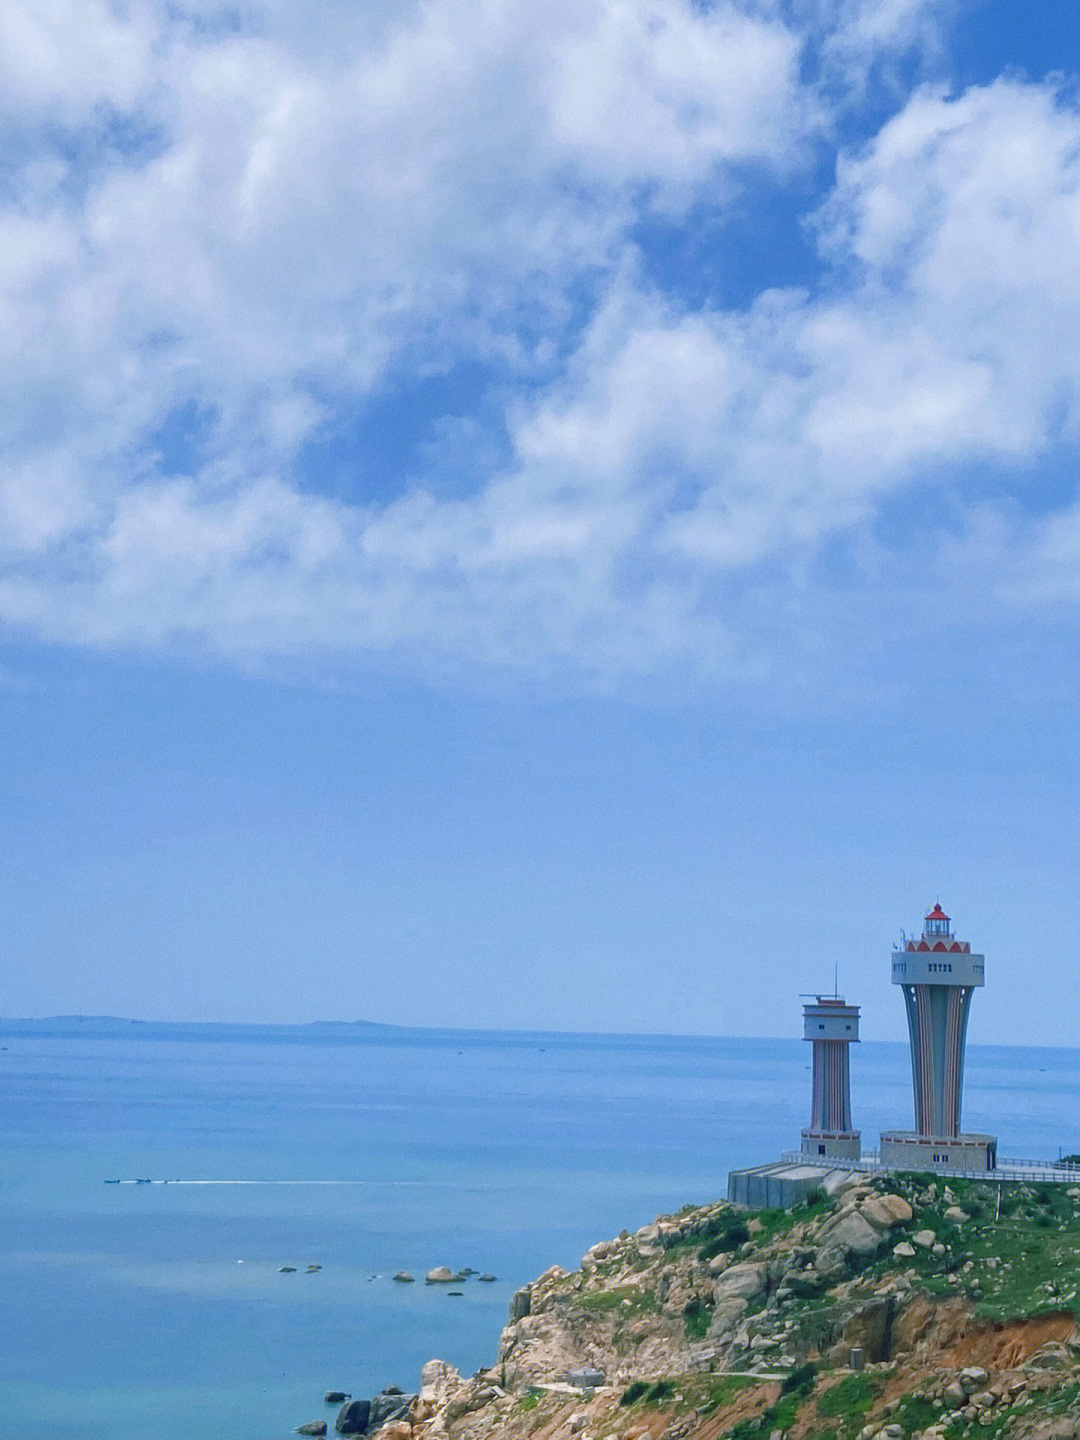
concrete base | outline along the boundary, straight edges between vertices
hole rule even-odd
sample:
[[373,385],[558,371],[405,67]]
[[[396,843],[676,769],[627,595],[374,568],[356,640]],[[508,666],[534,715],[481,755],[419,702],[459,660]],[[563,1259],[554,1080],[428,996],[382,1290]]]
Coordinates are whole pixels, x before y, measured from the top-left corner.
[[932,1171],[938,1169],[969,1171],[975,1173],[995,1170],[997,1161],[997,1137],[986,1135],[964,1134],[954,1137],[922,1137],[910,1132],[883,1132],[880,1138],[880,1164],[882,1168],[918,1171]]
[[803,1201],[810,1191],[850,1180],[852,1172],[817,1165],[778,1162],[728,1173],[727,1199],[753,1210],[769,1208],[789,1208]]
[[857,1160],[861,1158],[861,1145],[860,1132],[828,1132],[805,1129],[801,1131],[801,1152],[808,1160],[821,1161],[831,1158]]

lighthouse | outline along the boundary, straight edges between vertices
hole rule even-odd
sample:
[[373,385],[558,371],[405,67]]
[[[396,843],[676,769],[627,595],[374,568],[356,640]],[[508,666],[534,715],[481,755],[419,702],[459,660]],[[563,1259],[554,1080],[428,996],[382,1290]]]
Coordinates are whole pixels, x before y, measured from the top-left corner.
[[974,990],[985,985],[985,958],[953,934],[950,918],[937,903],[925,916],[921,937],[906,940],[891,953],[891,982],[902,989],[907,1015],[914,1098],[914,1132],[885,1132],[881,1138],[881,1162],[885,1166],[918,1169],[935,1168],[981,1170],[996,1168],[996,1140],[993,1136],[965,1134],[961,1131],[962,1086],[968,1016]]
[[860,1132],[852,1128],[850,1093],[849,1047],[859,1039],[859,1007],[847,1004],[841,996],[818,996],[803,1007],[805,1040],[813,1043],[813,1093],[810,1125],[801,1131],[801,1151],[804,1156],[860,1159]]

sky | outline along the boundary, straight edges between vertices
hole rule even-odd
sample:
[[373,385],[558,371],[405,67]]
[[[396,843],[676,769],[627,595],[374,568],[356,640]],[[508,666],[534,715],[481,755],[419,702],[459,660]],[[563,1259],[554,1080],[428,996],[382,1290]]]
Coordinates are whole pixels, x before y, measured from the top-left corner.
[[355,3],[8,0],[0,25],[0,1014],[262,1021],[370,1020],[417,1025],[763,1035],[799,1034],[799,995],[841,983],[871,1038],[900,1038],[904,1007],[889,983],[889,949],[938,898],[988,966],[969,1032],[974,1042],[1076,1044],[1080,1035],[1080,484],[1080,12],[1062,0],[589,0]]

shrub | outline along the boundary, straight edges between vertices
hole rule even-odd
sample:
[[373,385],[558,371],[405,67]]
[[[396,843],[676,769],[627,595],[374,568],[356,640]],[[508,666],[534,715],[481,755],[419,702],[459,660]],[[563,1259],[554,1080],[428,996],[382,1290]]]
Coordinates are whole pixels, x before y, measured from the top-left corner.
[[649,1389],[649,1383],[642,1381],[633,1381],[626,1389],[620,1399],[620,1406],[629,1406],[634,1404],[645,1396]]
[[699,1297],[695,1297],[684,1307],[684,1322],[687,1339],[694,1341],[703,1339],[707,1333],[711,1318],[711,1312],[709,1306]]
[[750,1240],[750,1234],[745,1221],[738,1215],[733,1213],[720,1216],[710,1227],[710,1234],[699,1251],[701,1260],[709,1260],[722,1253],[730,1252]]
[[807,1363],[790,1371],[783,1381],[781,1387],[781,1394],[808,1393],[813,1387],[819,1367],[812,1363]]

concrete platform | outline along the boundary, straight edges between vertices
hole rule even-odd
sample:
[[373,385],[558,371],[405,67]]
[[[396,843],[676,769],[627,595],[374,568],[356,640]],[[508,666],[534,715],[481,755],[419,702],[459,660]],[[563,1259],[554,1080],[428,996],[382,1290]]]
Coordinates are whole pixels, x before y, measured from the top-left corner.
[[728,1178],[727,1199],[751,1209],[786,1208],[802,1202],[810,1191],[843,1183],[851,1178],[851,1168],[828,1167],[796,1162],[777,1161],[772,1163],[730,1172]]

